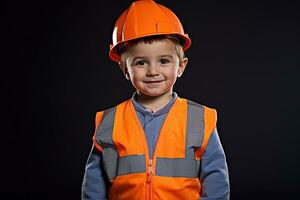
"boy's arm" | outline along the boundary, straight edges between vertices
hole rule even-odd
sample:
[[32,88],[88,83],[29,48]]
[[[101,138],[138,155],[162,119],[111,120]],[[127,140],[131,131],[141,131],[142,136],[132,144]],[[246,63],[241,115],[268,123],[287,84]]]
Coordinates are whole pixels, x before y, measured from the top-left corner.
[[102,157],[102,153],[93,145],[92,149],[88,158],[85,169],[85,172],[82,185],[82,194],[81,199],[84,200],[106,200],[108,183],[107,180],[104,176],[103,171],[101,165]]
[[201,200],[229,200],[230,189],[229,184],[229,180],[228,171],[225,154],[218,135],[216,127],[213,131],[206,147],[206,149],[201,158],[201,162],[200,177],[199,177],[202,182]]

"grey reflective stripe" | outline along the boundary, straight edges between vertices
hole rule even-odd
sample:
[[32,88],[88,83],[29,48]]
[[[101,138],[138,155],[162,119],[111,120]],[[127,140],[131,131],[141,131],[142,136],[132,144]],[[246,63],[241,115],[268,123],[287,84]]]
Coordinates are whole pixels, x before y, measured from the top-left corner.
[[192,101],[188,100],[187,105],[187,119],[186,140],[186,158],[189,159],[195,159],[195,155],[194,152],[195,148],[197,148],[201,147],[203,141],[204,133],[204,107]]
[[194,159],[190,159],[172,158],[157,158],[156,163],[156,175],[159,176],[177,177],[196,178],[198,177],[198,173],[197,166],[198,166],[200,161],[198,161]]
[[115,179],[117,175],[122,175],[134,173],[141,173],[146,171],[145,160],[145,155],[131,155],[122,157],[118,157],[118,153],[116,148],[113,142],[112,136],[113,132],[114,122],[116,107],[114,107],[104,111],[102,121],[96,132],[96,140],[103,149],[102,156],[103,154],[103,161],[104,169],[110,180]]
[[187,99],[187,118],[186,137],[185,158],[157,158],[156,163],[156,175],[161,176],[178,177],[195,178],[199,177],[200,161],[195,159],[195,149],[200,148],[203,142],[204,132],[204,107],[201,105]]
[[[194,178],[198,177],[200,165],[200,161],[196,161],[194,151],[202,145],[204,133],[204,107],[201,105],[187,99],[187,116],[186,139],[185,158],[156,158],[156,175],[158,176],[179,177]],[[146,169],[145,163],[145,155],[131,155],[122,157],[118,157],[118,153],[112,139],[116,107],[114,107],[104,111],[102,121],[96,132],[96,140],[103,149],[103,161],[104,169],[110,180],[114,180],[117,175],[124,175],[134,173],[145,173]]]
[[103,161],[104,169],[107,174],[109,179],[115,179],[117,170],[118,153],[112,139],[112,134],[114,123],[114,119],[116,108],[117,107],[113,107],[104,111],[102,121],[96,131],[96,140],[103,149],[102,156],[103,154]]
[[143,173],[146,171],[145,160],[145,155],[128,155],[130,156],[119,157],[118,164],[118,175],[124,175],[134,173]]

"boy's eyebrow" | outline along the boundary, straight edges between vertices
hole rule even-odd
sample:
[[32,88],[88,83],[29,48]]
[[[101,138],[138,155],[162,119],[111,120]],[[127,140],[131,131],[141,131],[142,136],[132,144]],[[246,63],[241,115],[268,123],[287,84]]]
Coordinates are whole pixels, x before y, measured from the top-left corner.
[[134,57],[132,61],[133,62],[138,59],[146,59],[148,57]]
[[166,57],[173,58],[173,56],[171,55],[162,55],[159,57]]
[[[138,59],[147,59],[147,57],[139,56],[138,57],[134,57],[132,61],[133,62]],[[168,57],[173,59],[173,56],[171,55],[161,55],[158,57]]]

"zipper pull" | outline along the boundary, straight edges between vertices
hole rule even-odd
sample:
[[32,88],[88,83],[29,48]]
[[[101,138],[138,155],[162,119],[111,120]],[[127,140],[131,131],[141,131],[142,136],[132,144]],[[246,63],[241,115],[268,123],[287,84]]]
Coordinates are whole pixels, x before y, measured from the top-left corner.
[[149,161],[149,165],[148,176],[147,181],[148,183],[151,182],[151,178],[153,173],[152,160],[151,158]]

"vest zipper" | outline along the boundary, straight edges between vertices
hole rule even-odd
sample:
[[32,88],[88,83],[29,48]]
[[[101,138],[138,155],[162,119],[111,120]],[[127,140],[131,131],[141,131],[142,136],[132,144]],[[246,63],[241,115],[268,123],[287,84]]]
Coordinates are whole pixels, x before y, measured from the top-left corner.
[[147,180],[147,198],[148,200],[152,200],[152,195],[153,191],[152,186],[152,180],[153,172],[152,159],[149,159],[148,165]]
[[148,171],[148,173],[147,176],[148,174],[147,183],[151,182],[152,177],[153,173],[152,159],[149,159],[149,163],[148,168],[149,166]]
[[[168,119],[170,115],[168,113],[163,123],[159,132],[159,134],[154,147],[152,157],[151,159],[149,155],[149,169],[148,171],[149,173],[151,169],[151,177],[149,174],[148,179],[149,180],[150,180],[149,186],[150,185],[148,192],[149,190],[150,197],[149,197],[146,199],[153,200],[153,184],[151,183],[152,181],[153,172],[155,171],[156,163],[156,149],[158,145],[158,143],[162,133],[162,130],[164,130],[165,125],[168,121],[170,119]],[[145,133],[144,136],[144,137],[146,141]],[[148,145],[146,140],[147,147],[148,149]],[[174,104],[176,103],[175,101]]]
[[[162,130],[164,129],[164,125],[168,119],[169,114],[168,114],[165,119],[163,123],[157,139],[153,150],[152,158],[151,159],[149,155],[148,175],[148,180],[150,180],[149,184],[149,188],[147,188],[150,196],[146,199],[153,200],[153,191],[152,176],[154,175],[153,172],[155,171],[156,161],[156,150],[159,140],[161,136]],[[144,137],[146,141],[146,137],[144,135]],[[147,147],[148,149],[148,144]]]
[[[147,153],[145,154],[146,158],[146,162],[148,159],[147,171],[147,175],[146,186],[147,184],[146,191],[146,200],[153,200],[153,184],[152,184],[155,167],[156,157],[155,159],[156,152],[155,154],[156,150],[157,144],[161,135],[163,128],[164,130],[164,125],[168,119],[169,117],[169,112],[167,115],[163,123],[156,142],[155,146],[154,146],[152,158],[150,158],[149,151],[149,149],[146,136],[145,137],[145,133],[143,129],[136,113],[134,107],[133,103],[131,102],[130,106],[133,113],[133,115],[139,128],[141,134],[144,141],[144,144],[146,148]],[[173,103],[175,104],[177,100],[176,98],[176,101]]]
[[145,133],[134,108],[132,101],[130,101],[130,105],[132,113],[137,124],[139,130],[143,139],[145,149],[146,169],[146,174],[147,176],[145,182],[146,180],[146,200],[153,200],[153,194],[152,196],[153,191],[152,184],[153,168],[153,162],[151,157],[150,159],[149,150],[149,149],[146,136],[145,137]]

